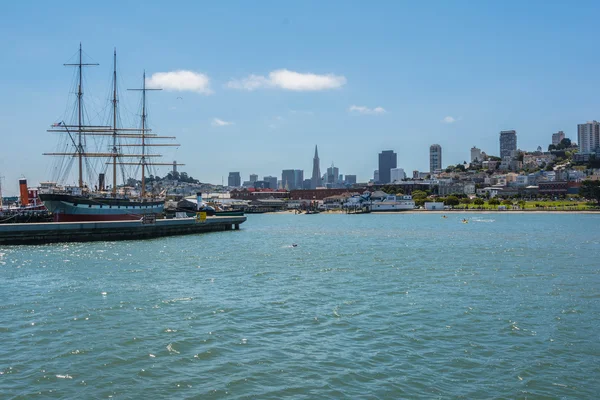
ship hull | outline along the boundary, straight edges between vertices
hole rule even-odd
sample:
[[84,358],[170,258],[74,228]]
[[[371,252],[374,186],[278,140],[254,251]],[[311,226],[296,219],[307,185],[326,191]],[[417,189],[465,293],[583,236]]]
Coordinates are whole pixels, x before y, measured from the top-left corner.
[[125,199],[95,198],[80,197],[62,194],[40,194],[41,199],[48,210],[53,213],[55,222],[101,221],[114,221],[137,220],[141,219],[144,215],[151,214],[155,215],[162,214],[164,207],[164,201],[151,201],[145,202],[133,201]]

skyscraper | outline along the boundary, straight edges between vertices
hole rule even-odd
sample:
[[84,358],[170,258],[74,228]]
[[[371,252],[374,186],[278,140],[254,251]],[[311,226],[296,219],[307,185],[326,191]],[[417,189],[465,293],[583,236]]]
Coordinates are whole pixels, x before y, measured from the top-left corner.
[[250,179],[248,180],[252,183],[253,183],[257,181],[258,181],[258,175],[256,174],[250,174]]
[[391,169],[397,167],[397,154],[392,150],[383,150],[379,155],[379,179],[377,183],[386,184],[391,182]]
[[287,170],[282,170],[281,180],[282,182],[282,187],[285,189],[290,190],[294,190],[295,188],[295,174],[293,169],[289,169]]
[[278,189],[278,179],[277,177],[269,176],[265,176],[264,178],[263,176],[263,181],[268,182],[268,188],[275,190]]
[[333,162],[331,167],[327,168],[327,179],[326,183],[330,184],[334,184],[338,182],[337,181],[339,176],[339,169],[333,165]]
[[304,171],[302,170],[294,170],[294,188],[297,189],[303,189],[304,173]]
[[432,173],[436,170],[438,170],[442,169],[442,149],[440,145],[438,144],[434,144],[430,146],[430,173]]
[[587,154],[595,152],[596,148],[600,147],[600,122],[593,120],[595,121],[589,121],[584,124],[578,124],[578,139],[579,153],[583,154]]
[[315,152],[313,160],[313,168],[311,180],[311,187],[312,189],[316,189],[318,187],[322,186],[321,182],[320,163],[318,152],[317,145],[315,145]]
[[292,190],[301,189],[303,188],[303,181],[304,179],[303,170],[298,170],[290,169],[288,170],[282,170],[282,184],[284,189]]
[[230,172],[228,178],[228,186],[233,187],[240,187],[241,185],[241,177],[240,172]]
[[515,130],[510,130],[506,131],[500,131],[500,157],[502,158],[511,156],[513,151],[517,151],[517,136]]

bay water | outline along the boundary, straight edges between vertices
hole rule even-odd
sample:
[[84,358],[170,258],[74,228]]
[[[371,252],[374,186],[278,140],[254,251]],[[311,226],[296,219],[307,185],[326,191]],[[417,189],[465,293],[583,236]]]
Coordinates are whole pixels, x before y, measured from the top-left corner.
[[529,398],[598,398],[600,391],[600,214],[450,214],[444,219],[437,213],[374,215],[304,215],[282,214],[249,215],[241,230],[140,241],[83,243],[0,247],[0,398],[135,398],[270,399]]

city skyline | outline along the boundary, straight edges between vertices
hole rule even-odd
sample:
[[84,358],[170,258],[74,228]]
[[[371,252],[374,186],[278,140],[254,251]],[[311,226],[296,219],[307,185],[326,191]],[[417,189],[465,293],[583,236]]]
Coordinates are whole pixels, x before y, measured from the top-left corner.
[[[45,130],[64,117],[68,108],[72,71],[64,67],[82,42],[87,61],[101,64],[86,71],[86,96],[92,118],[108,104],[104,97],[110,85],[113,48],[117,49],[122,117],[135,122],[138,98],[124,89],[138,86],[145,68],[149,84],[165,89],[149,99],[149,124],[154,131],[177,137],[182,146],[164,154],[163,160],[186,164],[181,169],[203,182],[222,183],[231,171],[269,176],[291,166],[310,173],[312,165],[306,156],[317,142],[325,166],[333,159],[341,170],[357,175],[358,181],[368,181],[378,166],[375,155],[383,149],[394,149],[405,171],[429,169],[428,147],[435,142],[443,148],[444,166],[470,160],[469,149],[474,145],[491,155],[497,155],[498,131],[516,129],[521,149],[547,148],[550,134],[562,131],[573,141],[577,141],[577,125],[599,118],[600,100],[588,89],[600,83],[594,68],[600,56],[592,52],[585,63],[578,62],[581,53],[595,45],[592,25],[563,23],[600,12],[600,3],[581,1],[574,7],[564,4],[508,2],[474,4],[467,2],[423,4],[393,3],[372,5],[332,1],[325,4],[310,1],[297,4],[210,4],[182,3],[187,12],[152,2],[144,7],[108,1],[101,4],[39,4],[35,7],[13,2],[4,6],[0,40],[5,61],[0,68],[0,121],[5,132],[0,150],[0,174],[4,193],[16,195],[18,178],[24,176],[32,187],[53,178],[52,161],[40,154],[55,150],[57,138]],[[60,15],[71,22],[58,28],[52,15]],[[144,21],[161,21],[161,29]],[[112,5],[118,5],[121,12],[114,16]],[[167,168],[155,172],[162,177],[168,172]],[[511,21],[511,30],[504,29],[506,20]],[[71,175],[64,183],[75,183]]]

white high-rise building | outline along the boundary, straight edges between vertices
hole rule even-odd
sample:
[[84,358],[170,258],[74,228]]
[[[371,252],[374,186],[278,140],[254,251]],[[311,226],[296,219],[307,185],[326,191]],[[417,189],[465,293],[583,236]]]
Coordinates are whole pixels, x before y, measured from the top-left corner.
[[438,144],[434,144],[430,146],[430,172],[433,173],[434,171],[442,169],[442,149],[440,145]]
[[578,138],[579,154],[587,154],[594,153],[599,146],[600,148],[600,122],[593,120],[595,121],[589,121],[584,124],[578,124]]
[[477,148],[478,147],[473,146],[470,151],[471,159],[471,163],[476,162],[481,162],[483,161],[482,157],[482,153],[481,149]]
[[514,153],[517,149],[517,136],[515,130],[510,130],[506,131],[500,131],[500,156],[503,160],[505,157],[512,157]]
[[406,178],[406,176],[405,172],[403,168],[393,168],[390,170],[391,178],[391,182],[399,182]]

